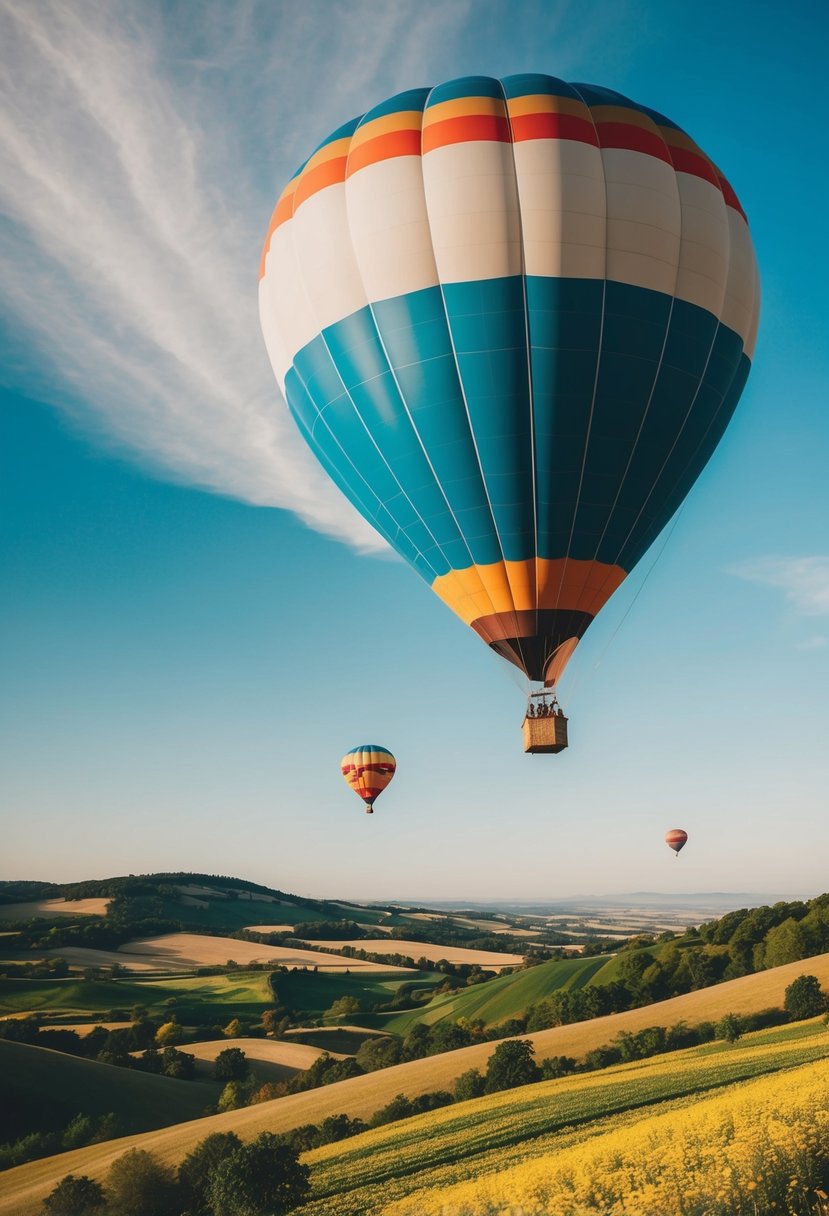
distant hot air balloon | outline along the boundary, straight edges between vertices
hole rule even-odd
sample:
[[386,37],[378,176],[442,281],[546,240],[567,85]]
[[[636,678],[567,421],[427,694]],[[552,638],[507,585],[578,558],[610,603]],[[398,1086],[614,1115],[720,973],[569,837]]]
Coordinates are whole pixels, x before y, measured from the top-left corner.
[[687,833],[681,829],[673,829],[668,831],[665,837],[666,844],[678,855],[686,843],[688,838]]
[[375,800],[391,781],[396,770],[396,760],[388,750],[378,745],[361,745],[350,750],[341,760],[341,769],[343,776],[348,784],[366,804],[366,813],[373,814],[373,805]]
[[718,445],[746,382],[756,335],[760,295],[752,241],[737,195],[710,159],[673,121],[617,93],[540,74],[504,78],[468,77],[399,94],[341,127],[321,143],[286,186],[273,213],[261,260],[260,315],[270,359],[297,426],[327,472],[352,503],[486,644],[536,682],[554,686],[590,623],[674,514]]

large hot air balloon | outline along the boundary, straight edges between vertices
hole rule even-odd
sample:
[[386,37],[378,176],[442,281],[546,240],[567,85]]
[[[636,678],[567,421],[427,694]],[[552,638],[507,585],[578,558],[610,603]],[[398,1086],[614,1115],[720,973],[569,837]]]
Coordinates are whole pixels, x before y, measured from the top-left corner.
[[665,841],[669,848],[673,850],[677,856],[687,842],[688,836],[684,830],[680,829],[673,829],[666,832]]
[[366,804],[366,813],[373,813],[374,802],[391,781],[396,770],[396,760],[390,752],[380,745],[366,744],[351,749],[341,760],[341,771],[346,782]]
[[487,645],[535,681],[554,686],[590,623],[676,511],[711,456],[736,406],[749,371],[758,320],[758,278],[746,217],[731,186],[704,152],[673,121],[612,91],[537,74],[504,78],[468,77],[399,94],[341,127],[323,141],[285,187],[271,219],[261,261],[260,315],[271,363],[296,423],[322,465],[354,505]]

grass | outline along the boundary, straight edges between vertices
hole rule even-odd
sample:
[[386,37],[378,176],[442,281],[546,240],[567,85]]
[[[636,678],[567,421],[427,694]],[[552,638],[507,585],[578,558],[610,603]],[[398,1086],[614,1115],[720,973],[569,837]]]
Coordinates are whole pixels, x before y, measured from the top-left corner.
[[436,973],[394,973],[353,971],[349,973],[335,973],[295,971],[279,974],[274,980],[280,1003],[287,1008],[300,1010],[312,1018],[320,1018],[336,999],[345,996],[353,996],[364,1005],[390,1001],[403,982],[412,983],[416,988],[434,986],[442,977]]
[[273,1004],[267,972],[246,972],[241,970],[229,975],[158,980],[118,980],[112,981],[0,979],[0,1016],[28,1012],[72,1012],[91,1016],[114,1009],[129,1009],[138,1003],[156,1014],[174,1008],[180,1022],[191,1024],[208,1024],[236,1017],[259,1017],[263,1008]]
[[83,1059],[39,1047],[0,1040],[0,1094],[2,1098],[4,1135],[14,1139],[32,1129],[53,1130],[64,1127],[76,1114],[99,1115],[114,1111],[126,1132],[140,1132],[201,1117],[207,1105],[215,1103],[220,1088],[216,1085],[179,1081]]
[[584,959],[579,958],[555,960],[452,993],[439,996],[418,1010],[380,1016],[373,1024],[381,1025],[384,1030],[403,1035],[419,1020],[431,1026],[441,1020],[480,1019],[488,1026],[497,1025],[524,1012],[528,1006],[538,1002],[558,989],[582,987],[602,972],[609,960],[604,956]]

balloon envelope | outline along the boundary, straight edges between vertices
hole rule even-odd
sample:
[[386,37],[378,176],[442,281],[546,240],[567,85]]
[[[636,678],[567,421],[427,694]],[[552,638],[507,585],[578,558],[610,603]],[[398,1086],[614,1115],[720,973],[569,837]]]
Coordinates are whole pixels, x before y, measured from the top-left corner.
[[372,813],[374,801],[390,782],[396,770],[396,760],[388,750],[379,745],[361,745],[347,752],[341,762],[341,771],[346,782],[365,803],[367,813]]
[[751,237],[737,195],[707,155],[671,120],[610,90],[537,74],[504,78],[468,77],[396,95],[326,138],[286,185],[273,214],[261,260],[260,315],[268,353],[296,423],[326,471],[363,515],[487,644],[534,679],[555,682],[591,622],[677,509],[716,448],[748,376],[757,326],[759,289]]
[[684,846],[688,838],[687,833],[681,829],[672,829],[665,835],[665,841],[668,846],[678,854]]

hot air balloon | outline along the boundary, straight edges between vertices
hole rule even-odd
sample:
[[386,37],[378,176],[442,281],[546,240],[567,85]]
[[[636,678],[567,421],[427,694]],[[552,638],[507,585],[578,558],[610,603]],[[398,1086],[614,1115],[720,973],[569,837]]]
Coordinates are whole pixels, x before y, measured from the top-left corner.
[[325,470],[353,504],[486,644],[535,682],[554,688],[583,634],[680,505],[717,446],[746,384],[760,309],[758,278],[746,217],[731,186],[707,155],[673,121],[611,90],[536,74],[504,78],[468,77],[399,94],[337,129],[321,143],[286,185],[273,212],[260,264],[260,318],[269,356],[295,422]]
[[677,856],[687,842],[688,836],[684,830],[680,829],[672,829],[666,833],[665,839],[665,843],[674,851]]
[[341,762],[341,771],[346,782],[366,804],[366,814],[372,814],[375,800],[391,781],[396,771],[396,759],[386,748],[374,744],[355,747],[345,754]]

